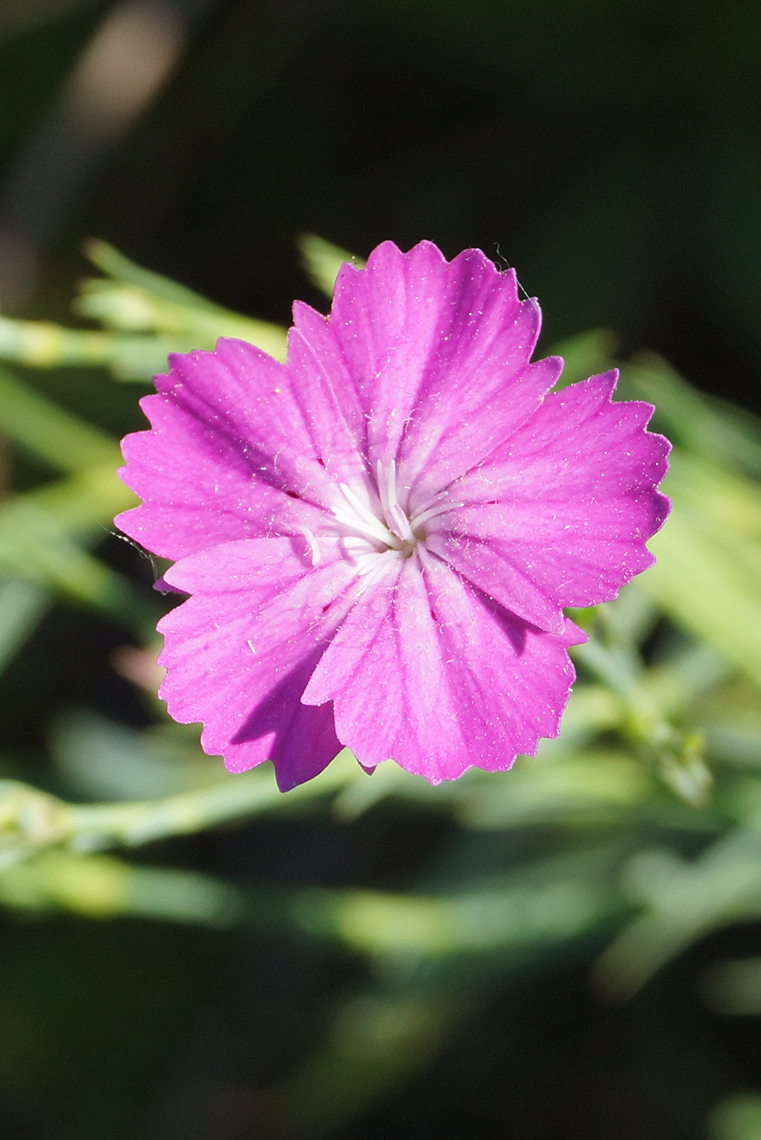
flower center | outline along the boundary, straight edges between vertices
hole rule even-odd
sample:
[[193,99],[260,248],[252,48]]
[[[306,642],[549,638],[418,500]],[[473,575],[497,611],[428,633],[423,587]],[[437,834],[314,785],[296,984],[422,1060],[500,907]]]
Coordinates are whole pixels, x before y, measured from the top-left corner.
[[340,484],[343,500],[332,509],[333,516],[365,543],[365,549],[378,553],[394,553],[397,557],[409,558],[416,554],[419,546],[425,546],[432,534],[431,521],[457,506],[446,493],[437,493],[418,503],[413,503],[408,487],[402,487],[400,496],[395,460],[391,460],[386,469],[379,460],[377,467],[377,490],[361,487],[360,494],[345,484]]
[[354,489],[343,483],[339,484],[342,498],[330,509],[334,522],[314,533],[305,527],[296,526],[306,541],[305,555],[316,567],[322,558],[319,535],[332,534],[342,539],[344,549],[356,564],[367,585],[367,574],[380,574],[389,564],[385,556],[405,560],[418,556],[422,548],[433,545],[432,540],[438,527],[431,527],[431,521],[460,505],[452,501],[446,491],[436,493],[416,503],[409,487],[402,487],[401,500],[397,480],[396,462],[392,459],[385,470],[381,461],[377,463],[377,483],[369,485],[364,481]]
[[[346,484],[339,484],[344,499],[332,509],[336,519],[364,541],[365,551],[371,550],[376,553],[393,552],[399,557],[408,558],[414,555],[419,541],[425,541],[425,533],[417,526],[418,518],[410,519],[407,511],[399,500],[397,481],[396,462],[392,460],[385,471],[381,462],[377,463],[377,494],[366,501]],[[350,541],[349,549],[354,548]]]

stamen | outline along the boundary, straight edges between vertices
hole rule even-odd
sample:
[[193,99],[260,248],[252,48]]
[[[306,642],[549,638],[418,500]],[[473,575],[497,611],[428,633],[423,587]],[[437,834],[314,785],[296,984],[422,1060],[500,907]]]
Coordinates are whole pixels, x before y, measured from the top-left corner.
[[[376,464],[378,498],[380,502],[381,518],[378,511],[378,502],[371,493],[372,505],[366,502],[346,484],[339,484],[347,506],[332,507],[333,517],[363,537],[344,536],[344,547],[351,560],[361,567],[360,574],[363,579],[368,575],[375,581],[375,569],[380,574],[382,565],[389,566],[385,557],[378,563],[378,555],[391,554],[398,558],[406,559],[415,556],[418,540],[404,506],[399,502],[396,460],[390,460],[386,468],[380,459]],[[383,549],[373,548],[372,543],[378,543]],[[426,505],[433,505],[437,499],[430,499]],[[436,513],[449,507],[438,507]]]
[[415,515],[410,521],[410,525],[413,530],[423,523],[437,516],[462,506],[460,502],[446,501],[441,502],[437,505],[433,505]]
[[379,459],[376,463],[377,484],[382,508],[385,516],[389,503],[388,496],[388,487],[384,484],[383,467],[382,463]]
[[321,552],[315,537],[313,533],[308,528],[299,526],[296,529],[303,535],[306,540],[309,553],[310,553],[312,565],[317,566],[321,561]]
[[385,545],[393,545],[393,535],[360,500],[349,487],[341,482],[340,487],[347,500],[356,512],[357,517],[353,518],[348,514],[333,508],[333,513],[336,518],[357,530],[377,539]]
[[442,501],[442,491],[438,491],[423,500],[423,502],[419,503],[416,508],[415,517],[416,517]]
[[389,508],[393,508],[398,504],[398,500],[396,482],[396,463],[393,458],[389,463],[388,484],[387,496]]
[[402,541],[413,541],[414,537],[409,521],[406,514],[397,502],[386,510],[386,518],[390,528]]
[[387,476],[384,480],[383,466],[380,459],[377,463],[377,478],[379,494],[386,523],[390,531],[403,542],[415,541],[406,513],[400,505],[398,498],[396,472],[396,463],[393,458],[389,463]]

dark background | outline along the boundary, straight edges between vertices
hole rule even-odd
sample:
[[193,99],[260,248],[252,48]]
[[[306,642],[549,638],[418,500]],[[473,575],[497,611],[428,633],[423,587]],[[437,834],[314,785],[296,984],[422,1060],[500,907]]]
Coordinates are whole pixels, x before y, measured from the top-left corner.
[[[624,350],[657,349],[704,388],[757,407],[761,262],[761,153],[759,149],[761,10],[752,0],[657,2],[653,0],[536,0],[530,4],[509,0],[298,0],[189,3],[179,7],[190,40],[168,85],[102,160],[65,211],[55,204],[44,228],[48,286],[83,271],[75,251],[85,234],[101,235],[134,258],[242,311],[287,322],[292,297],[317,299],[305,284],[293,239],[309,230],[361,255],[389,236],[405,249],[426,236],[450,255],[472,245],[517,268],[524,287],[544,304],[547,341],[605,324],[619,333]],[[0,160],[11,170],[105,6],[80,3],[74,13],[6,38],[0,47]]]

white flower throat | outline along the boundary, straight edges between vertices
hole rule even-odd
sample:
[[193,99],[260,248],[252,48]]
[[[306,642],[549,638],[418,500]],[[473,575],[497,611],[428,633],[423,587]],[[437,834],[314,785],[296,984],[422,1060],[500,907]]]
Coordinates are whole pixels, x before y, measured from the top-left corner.
[[385,550],[395,552],[402,558],[411,557],[415,552],[418,542],[425,537],[417,528],[419,520],[416,516],[411,520],[399,500],[397,484],[396,463],[392,459],[385,473],[381,461],[377,462],[377,489],[380,502],[375,509],[369,504],[364,503],[357,493],[344,483],[339,484],[345,501],[333,508],[333,514],[338,521]]
[[[346,551],[358,565],[360,574],[366,574],[379,567],[379,557],[391,555],[396,559],[408,559],[416,556],[431,535],[430,521],[456,505],[438,493],[413,506],[410,500],[409,488],[399,487],[395,460],[391,460],[385,468],[379,460],[377,464],[377,489],[363,485],[354,489],[343,482],[339,484],[341,497],[330,511],[338,526],[330,530],[343,538]],[[321,561],[318,539],[303,527],[313,565]]]

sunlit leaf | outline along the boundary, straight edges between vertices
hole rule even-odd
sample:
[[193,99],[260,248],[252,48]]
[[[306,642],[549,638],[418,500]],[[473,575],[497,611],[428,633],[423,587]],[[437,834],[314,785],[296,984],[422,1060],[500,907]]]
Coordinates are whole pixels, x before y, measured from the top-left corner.
[[325,294],[328,298],[332,299],[336,278],[343,263],[349,262],[359,268],[363,268],[365,262],[351,253],[313,234],[305,234],[297,241],[307,273],[313,284]]

